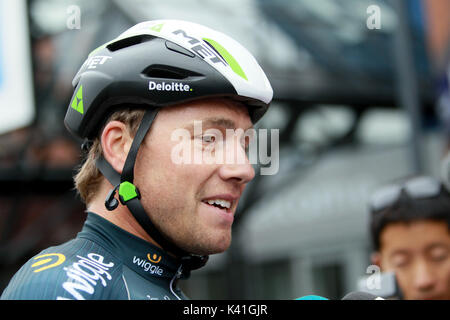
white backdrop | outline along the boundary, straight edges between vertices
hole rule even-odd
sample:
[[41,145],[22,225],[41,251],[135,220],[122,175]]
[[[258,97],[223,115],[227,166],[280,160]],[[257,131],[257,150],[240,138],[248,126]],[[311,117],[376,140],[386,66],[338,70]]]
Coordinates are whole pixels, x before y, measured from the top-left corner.
[[0,0],[0,134],[28,125],[33,120],[35,113],[33,98],[29,36],[25,0]]

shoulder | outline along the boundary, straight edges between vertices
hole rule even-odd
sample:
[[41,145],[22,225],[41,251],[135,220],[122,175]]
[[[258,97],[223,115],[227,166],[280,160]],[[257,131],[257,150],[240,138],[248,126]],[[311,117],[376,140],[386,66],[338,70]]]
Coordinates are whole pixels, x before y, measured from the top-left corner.
[[117,290],[122,291],[122,263],[110,253],[100,246],[89,240],[77,238],[64,244],[44,250],[26,262],[14,276],[2,294],[1,299],[15,299],[38,300],[71,299],[81,300],[94,299],[108,299],[112,293],[117,297]]

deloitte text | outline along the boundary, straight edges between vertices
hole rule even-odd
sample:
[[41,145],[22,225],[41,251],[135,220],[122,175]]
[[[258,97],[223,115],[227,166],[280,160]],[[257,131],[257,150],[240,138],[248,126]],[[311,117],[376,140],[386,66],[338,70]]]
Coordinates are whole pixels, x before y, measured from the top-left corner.
[[151,274],[155,274],[161,277],[164,271],[164,270],[158,266],[151,263],[143,259],[137,258],[139,257],[134,256],[133,259],[133,263],[143,268],[145,271],[150,273]]
[[149,81],[149,90],[151,91],[155,90],[160,91],[192,91],[192,88],[187,84],[171,82],[172,83],[161,82],[163,83],[157,83],[153,81]]

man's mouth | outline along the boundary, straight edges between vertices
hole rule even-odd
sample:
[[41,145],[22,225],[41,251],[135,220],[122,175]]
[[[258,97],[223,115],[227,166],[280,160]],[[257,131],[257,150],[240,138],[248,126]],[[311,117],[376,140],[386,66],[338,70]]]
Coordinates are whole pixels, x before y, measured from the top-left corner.
[[236,195],[228,194],[217,194],[212,196],[205,198],[200,201],[210,208],[205,212],[214,213],[213,217],[218,217],[219,221],[220,221],[230,227],[233,222],[234,218],[234,212],[240,195],[234,194]]
[[233,212],[237,202],[239,198],[239,195],[225,194],[221,194],[217,195],[214,195],[203,199],[202,202],[209,206],[215,207],[222,210],[227,213],[231,213]]
[[227,200],[221,199],[212,199],[210,200],[203,200],[203,202],[208,204],[209,205],[225,210],[229,210],[231,207],[232,202]]

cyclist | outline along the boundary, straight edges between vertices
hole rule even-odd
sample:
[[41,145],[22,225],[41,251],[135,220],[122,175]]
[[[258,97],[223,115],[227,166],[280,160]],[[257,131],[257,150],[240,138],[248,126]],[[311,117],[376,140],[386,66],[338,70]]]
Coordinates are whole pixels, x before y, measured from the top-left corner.
[[[86,158],[74,180],[81,197],[86,203],[88,215],[83,228],[76,238],[64,244],[46,249],[28,261],[14,276],[2,295],[2,299],[183,299],[187,298],[177,286],[178,279],[189,277],[190,271],[205,265],[208,255],[225,251],[230,244],[234,212],[246,184],[253,179],[255,173],[245,153],[248,141],[243,132],[252,127],[268,109],[273,93],[268,79],[254,58],[243,46],[224,34],[194,23],[175,20],[157,20],[137,24],[116,38],[91,52],[73,80],[75,90],[65,117],[65,125],[72,134],[81,139]],[[175,161],[176,149],[203,156],[203,161],[191,163],[186,156],[182,162]],[[219,155],[234,161],[205,161]],[[175,139],[178,132],[183,132],[183,139]],[[244,162],[235,161],[237,157],[244,157]],[[235,134],[225,134],[230,128]],[[200,121],[202,130],[197,129]]]

